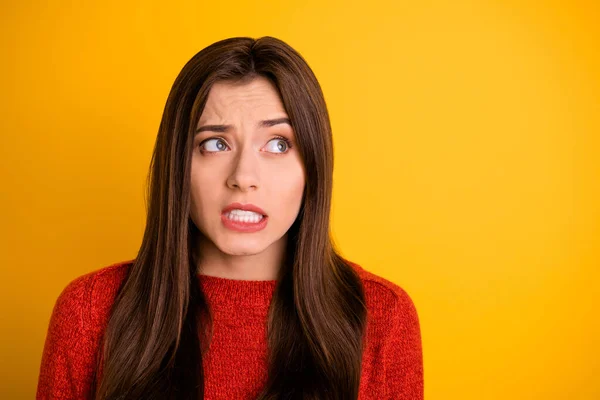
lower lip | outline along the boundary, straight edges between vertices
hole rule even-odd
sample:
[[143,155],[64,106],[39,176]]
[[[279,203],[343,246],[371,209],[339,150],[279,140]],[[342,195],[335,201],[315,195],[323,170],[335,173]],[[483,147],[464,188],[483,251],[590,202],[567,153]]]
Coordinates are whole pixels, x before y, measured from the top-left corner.
[[221,220],[226,228],[236,231],[241,232],[254,232],[259,231],[265,228],[267,224],[268,217],[264,216],[260,221],[256,223],[239,221],[232,220],[227,218],[225,214],[221,214]]

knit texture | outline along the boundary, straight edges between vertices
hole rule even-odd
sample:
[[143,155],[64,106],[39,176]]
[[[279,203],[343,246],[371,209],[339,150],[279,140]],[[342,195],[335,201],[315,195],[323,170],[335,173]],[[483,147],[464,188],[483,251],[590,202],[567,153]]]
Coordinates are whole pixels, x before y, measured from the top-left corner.
[[[100,353],[101,341],[118,288],[133,261],[129,260],[111,265],[76,278],[65,287],[58,297],[51,315],[40,366],[36,399],[93,399],[90,391],[95,375],[101,380],[102,367],[95,371],[96,359]],[[266,326],[268,309],[276,286],[276,281],[250,281],[229,279],[198,274],[196,278],[203,291],[214,314],[214,330],[209,349],[203,360],[206,400],[220,400],[255,399],[266,381],[267,375],[267,355]],[[363,356],[358,400],[384,399],[405,400],[421,400],[424,396],[422,347],[419,321],[415,306],[407,293],[399,286],[364,269],[356,263],[349,262],[358,273],[365,288],[367,311],[366,347]]]

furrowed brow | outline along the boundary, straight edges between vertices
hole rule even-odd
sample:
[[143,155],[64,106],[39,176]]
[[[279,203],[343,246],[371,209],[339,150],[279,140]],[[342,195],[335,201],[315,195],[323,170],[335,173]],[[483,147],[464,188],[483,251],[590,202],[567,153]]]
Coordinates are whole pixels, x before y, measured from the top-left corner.
[[285,117],[281,118],[268,120],[264,120],[259,122],[259,127],[269,127],[280,124],[287,124],[291,126],[291,122],[288,118]]
[[[205,125],[200,127],[196,130],[196,134],[205,131],[220,132],[218,133],[227,132],[234,127],[231,125]],[[271,127],[280,124],[287,124],[291,126],[291,122],[289,118],[283,117],[285,118],[280,118],[260,121],[257,126],[261,128]]]

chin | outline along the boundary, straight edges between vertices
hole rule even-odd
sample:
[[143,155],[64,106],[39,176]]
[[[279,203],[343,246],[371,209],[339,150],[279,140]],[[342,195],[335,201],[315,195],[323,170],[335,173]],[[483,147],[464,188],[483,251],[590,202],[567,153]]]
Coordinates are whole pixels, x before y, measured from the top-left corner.
[[258,254],[262,251],[251,249],[227,249],[227,250],[223,252],[231,256],[249,256]]
[[229,240],[227,245],[221,247],[221,251],[227,254],[237,256],[252,255],[260,253],[265,249],[253,241],[248,241],[247,239],[241,238],[239,239]]

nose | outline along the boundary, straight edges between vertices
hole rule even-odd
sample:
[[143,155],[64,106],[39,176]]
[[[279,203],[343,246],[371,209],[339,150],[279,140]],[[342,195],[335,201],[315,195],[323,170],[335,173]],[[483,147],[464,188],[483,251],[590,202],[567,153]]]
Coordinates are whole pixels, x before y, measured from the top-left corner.
[[233,189],[236,188],[244,192],[251,190],[255,190],[258,188],[259,160],[258,161],[259,155],[257,150],[256,152],[248,142],[241,150],[235,159],[232,167],[232,171],[227,180],[227,186]]

